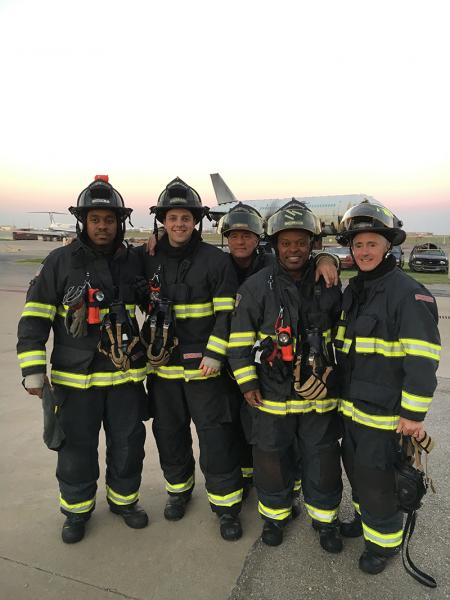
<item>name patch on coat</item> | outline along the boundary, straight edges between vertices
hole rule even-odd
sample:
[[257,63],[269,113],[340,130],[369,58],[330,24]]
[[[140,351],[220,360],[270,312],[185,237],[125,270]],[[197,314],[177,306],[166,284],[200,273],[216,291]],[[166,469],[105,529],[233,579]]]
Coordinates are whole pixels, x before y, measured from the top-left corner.
[[190,359],[202,358],[203,354],[200,352],[193,352],[191,353],[184,353],[183,355],[183,359],[187,360]]
[[433,297],[421,294],[415,294],[415,299],[421,301],[429,302],[430,303],[434,303],[435,301]]

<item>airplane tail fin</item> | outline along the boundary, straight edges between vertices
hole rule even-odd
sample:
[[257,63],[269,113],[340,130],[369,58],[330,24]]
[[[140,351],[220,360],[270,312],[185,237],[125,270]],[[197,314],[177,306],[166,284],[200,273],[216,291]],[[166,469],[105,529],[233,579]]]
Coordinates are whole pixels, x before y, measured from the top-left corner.
[[219,173],[210,174],[210,175],[214,190],[218,204],[223,204],[231,202],[239,202],[235,196],[228,186],[221,177]]

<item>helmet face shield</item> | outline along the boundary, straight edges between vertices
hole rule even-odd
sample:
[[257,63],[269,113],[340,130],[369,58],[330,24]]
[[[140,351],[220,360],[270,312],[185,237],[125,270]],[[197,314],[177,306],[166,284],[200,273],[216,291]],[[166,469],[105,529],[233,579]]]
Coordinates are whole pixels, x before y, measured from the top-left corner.
[[342,245],[349,245],[354,236],[358,233],[371,232],[382,234],[392,245],[400,245],[406,238],[406,233],[400,228],[401,222],[399,222],[391,211],[385,207],[363,201],[363,202],[347,210],[343,217],[339,226],[339,233],[336,239]]
[[313,236],[319,236],[321,232],[320,221],[304,204],[295,200],[292,200],[277,211],[267,221],[267,236],[273,236],[284,230],[295,229],[304,230],[308,232]]
[[263,236],[264,230],[263,220],[262,218],[256,209],[239,203],[238,205],[231,210],[219,220],[217,230],[219,234],[226,236],[232,231],[240,230],[241,231],[248,231],[259,237]]

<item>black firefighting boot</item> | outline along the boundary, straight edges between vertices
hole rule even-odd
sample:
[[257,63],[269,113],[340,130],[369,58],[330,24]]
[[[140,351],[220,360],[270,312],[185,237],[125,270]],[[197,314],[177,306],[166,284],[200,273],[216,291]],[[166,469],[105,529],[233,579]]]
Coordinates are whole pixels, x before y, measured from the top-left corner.
[[120,506],[112,503],[110,503],[110,509],[113,513],[118,515],[122,517],[127,526],[134,529],[141,529],[147,526],[149,521],[148,516],[144,509],[142,508],[136,503],[129,505]]
[[70,513],[66,518],[61,533],[63,542],[69,544],[78,542],[82,540],[85,534],[85,526],[86,522],[90,519],[91,513],[83,514]]
[[359,559],[359,568],[364,572],[370,574],[377,574],[382,572],[387,564],[388,558],[384,556],[376,554],[368,549],[364,550]]
[[191,500],[191,494],[178,494],[176,495],[169,495],[168,499],[165,506],[164,512],[164,516],[166,520],[172,521],[176,521],[181,519],[184,517],[187,503]]
[[283,531],[284,523],[280,523],[272,521],[265,521],[261,537],[262,541],[267,545],[272,546],[277,546],[281,544],[283,540]]
[[337,522],[326,524],[313,520],[312,525],[315,530],[319,532],[319,538],[321,547],[326,551],[330,553],[339,553],[342,551],[343,547],[342,541],[339,530],[339,526]]
[[234,541],[240,539],[242,535],[242,527],[238,516],[227,513],[219,516],[220,531],[221,537],[225,540],[230,541]]
[[354,538],[362,536],[363,532],[361,520],[361,517],[356,511],[354,517],[351,521],[345,521],[341,522],[340,527],[340,532],[343,537]]
[[296,519],[301,513],[301,508],[300,493],[301,492],[297,491],[293,493],[292,508],[292,519]]

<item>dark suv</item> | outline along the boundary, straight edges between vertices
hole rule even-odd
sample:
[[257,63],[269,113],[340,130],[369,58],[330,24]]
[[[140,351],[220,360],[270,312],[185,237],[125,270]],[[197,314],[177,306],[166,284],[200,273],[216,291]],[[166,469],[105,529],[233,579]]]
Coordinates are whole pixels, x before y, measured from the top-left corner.
[[410,254],[409,261],[409,267],[411,271],[420,272],[441,272],[448,273],[448,259],[444,251],[434,243],[423,243],[425,244],[415,245]]

